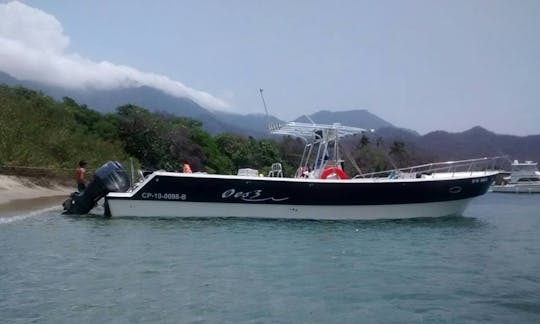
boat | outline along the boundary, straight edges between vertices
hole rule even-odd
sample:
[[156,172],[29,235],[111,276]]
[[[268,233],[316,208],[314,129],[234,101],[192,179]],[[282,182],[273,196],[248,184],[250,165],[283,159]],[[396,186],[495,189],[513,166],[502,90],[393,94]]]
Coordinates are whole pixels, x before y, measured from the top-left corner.
[[234,217],[280,219],[343,220],[396,219],[461,215],[471,200],[486,193],[498,172],[489,168],[495,158],[484,158],[434,163],[367,174],[360,173],[350,178],[344,171],[340,142],[347,137],[370,131],[362,128],[344,126],[338,123],[326,124],[290,122],[268,126],[272,134],[293,136],[302,139],[305,145],[301,161],[295,174],[285,178],[280,163],[274,163],[269,174],[262,176],[254,169],[242,169],[235,175],[157,171],[141,176],[137,183],[132,184],[127,171],[117,162],[109,162],[96,172],[96,178],[82,194],[74,194],[63,204],[67,214],[87,214],[98,199],[105,198],[105,215],[109,217],[194,217],[198,218],[217,217]]
[[514,160],[511,165],[510,175],[503,179],[502,183],[493,185],[491,188],[491,192],[508,193],[540,193],[540,173],[537,167],[537,163],[532,161],[519,162],[518,160]]

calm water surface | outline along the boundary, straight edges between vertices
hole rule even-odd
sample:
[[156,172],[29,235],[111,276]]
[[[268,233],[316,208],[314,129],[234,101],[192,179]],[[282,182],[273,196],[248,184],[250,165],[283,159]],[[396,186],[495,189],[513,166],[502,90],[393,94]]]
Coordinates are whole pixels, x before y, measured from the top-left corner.
[[62,323],[110,322],[123,323],[143,322],[186,323],[370,323],[436,322],[441,323],[494,322],[540,323],[540,195],[508,195],[491,193],[473,202],[463,217],[398,221],[275,221],[228,219],[105,219],[93,216],[81,217],[64,216],[56,209],[0,219],[0,322],[13,323],[39,322]]

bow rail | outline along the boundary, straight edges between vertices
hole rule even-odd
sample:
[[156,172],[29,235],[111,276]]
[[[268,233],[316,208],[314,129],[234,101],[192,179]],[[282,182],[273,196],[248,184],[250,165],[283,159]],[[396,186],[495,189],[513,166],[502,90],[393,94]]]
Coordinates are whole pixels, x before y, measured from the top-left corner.
[[496,156],[492,157],[487,157],[454,161],[438,162],[419,165],[382,171],[360,174],[353,178],[377,178],[381,177],[394,178],[403,178],[418,177],[422,175],[430,175],[434,173],[447,173],[454,174],[456,173],[484,171],[493,171],[501,169],[501,164],[507,160],[507,156]]

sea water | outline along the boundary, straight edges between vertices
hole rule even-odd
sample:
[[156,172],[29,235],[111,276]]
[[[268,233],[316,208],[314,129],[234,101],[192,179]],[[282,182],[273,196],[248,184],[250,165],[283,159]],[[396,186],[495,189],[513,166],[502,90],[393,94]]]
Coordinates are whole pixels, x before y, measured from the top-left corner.
[[487,322],[540,323],[540,195],[488,194],[472,202],[463,217],[390,221],[303,221],[238,219],[105,219],[99,216],[74,217],[61,215],[58,209],[4,219],[0,224],[0,322],[11,323],[41,322],[56,323],[155,323],[423,323],[469,323]]

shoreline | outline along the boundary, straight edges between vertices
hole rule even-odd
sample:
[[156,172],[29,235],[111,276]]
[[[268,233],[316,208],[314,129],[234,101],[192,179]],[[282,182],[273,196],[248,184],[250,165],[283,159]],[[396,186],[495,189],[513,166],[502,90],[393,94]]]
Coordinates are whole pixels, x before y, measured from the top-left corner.
[[9,217],[18,215],[22,213],[31,212],[40,209],[57,206],[61,207],[62,201],[68,197],[70,193],[76,191],[76,188],[64,185],[46,178],[35,178],[20,176],[4,175],[0,175],[0,217]]

